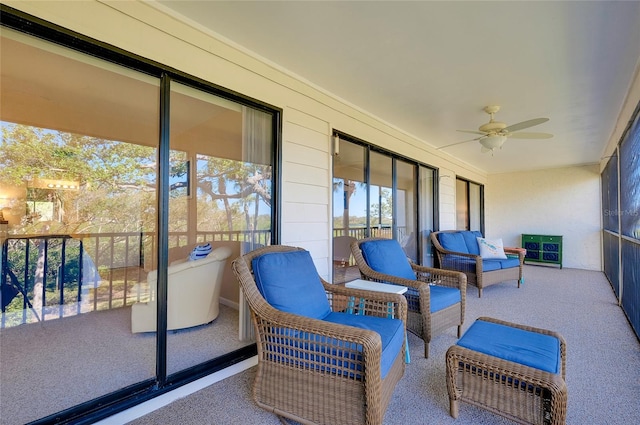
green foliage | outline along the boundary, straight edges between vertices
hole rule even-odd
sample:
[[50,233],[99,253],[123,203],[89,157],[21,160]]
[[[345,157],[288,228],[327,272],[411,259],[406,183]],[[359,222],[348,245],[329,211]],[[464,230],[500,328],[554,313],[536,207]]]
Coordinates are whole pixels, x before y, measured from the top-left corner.
[[[0,186],[26,187],[26,198],[18,199],[12,207],[12,215],[24,215],[19,225],[12,224],[11,235],[65,234],[90,234],[97,237],[85,238],[84,253],[92,256],[102,276],[109,276],[115,268],[138,264],[144,254],[151,252],[157,220],[157,151],[155,147],[1,122],[2,138],[0,142]],[[188,230],[219,232],[266,230],[271,228],[271,166],[198,155],[196,161],[189,162],[186,153],[173,150],[170,154],[170,179],[172,183],[169,205],[170,231],[186,234]],[[77,295],[80,270],[80,241],[68,239],[63,259],[60,240],[52,239],[45,257],[42,247],[43,239],[31,238],[22,240],[12,239],[7,267],[26,286],[29,299],[33,298],[37,266],[47,260],[46,274],[43,278],[46,301],[58,304],[60,295],[60,287],[64,287],[64,302],[72,302]],[[75,182],[79,188],[50,189],[42,182],[47,180]],[[44,207],[38,204],[46,204],[52,215],[52,219],[42,220]],[[11,308],[22,309],[22,297],[18,296],[11,304]],[[189,198],[186,193],[189,173],[193,176]],[[197,223],[190,223],[194,216],[190,210],[196,207]],[[151,235],[142,242],[136,235]],[[58,274],[64,262],[64,275]]]
[[[27,293],[28,299],[32,300],[35,296],[34,290],[36,286],[36,275],[39,263],[41,268],[45,259],[47,264],[46,272],[42,277],[42,281],[47,298],[47,304],[56,304],[60,303],[59,294],[60,287],[64,287],[64,303],[77,301],[77,292],[80,280],[80,242],[76,240],[67,238],[48,238],[45,245],[45,239],[9,239],[7,249],[7,268],[10,272],[7,276],[7,280],[13,285],[17,284],[21,289]],[[7,306],[7,311],[22,310],[22,296],[18,296]],[[58,293],[58,297],[52,300],[51,294]]]

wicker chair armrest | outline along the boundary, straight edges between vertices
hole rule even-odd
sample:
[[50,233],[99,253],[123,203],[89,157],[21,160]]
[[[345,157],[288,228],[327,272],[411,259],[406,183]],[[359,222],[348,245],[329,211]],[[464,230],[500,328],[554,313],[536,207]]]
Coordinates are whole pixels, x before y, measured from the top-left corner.
[[463,292],[466,292],[467,278],[465,274],[461,272],[453,270],[447,270],[412,264],[412,268],[416,274],[418,280],[424,282],[437,284],[441,286],[454,287],[459,289]]
[[[363,314],[381,317],[388,317],[390,311],[392,311],[395,317],[401,319],[406,324],[408,307],[406,299],[402,294],[397,294],[374,291],[350,288],[337,284],[333,284],[323,281],[323,285],[331,301],[339,297],[343,299],[355,297],[363,308]],[[341,305],[338,303],[332,303],[332,306],[336,304]]]
[[504,250],[505,254],[519,255],[518,256],[521,266],[524,262],[525,254],[522,249],[512,248],[506,247]]
[[482,259],[483,258],[479,255],[461,252],[451,251],[443,249],[442,254],[446,256],[449,255],[453,255],[463,257],[471,258],[476,260],[476,262],[480,261],[481,263]]
[[[273,308],[272,311],[264,315],[255,315],[258,319],[268,322],[269,325],[263,334],[271,334],[282,339],[282,333],[278,334],[277,330],[285,328],[292,329],[299,332],[321,335],[340,341],[359,344],[365,347],[381,350],[381,342],[380,335],[374,331],[344,325],[325,321],[285,312]],[[322,342],[314,341],[315,344],[322,345]]]

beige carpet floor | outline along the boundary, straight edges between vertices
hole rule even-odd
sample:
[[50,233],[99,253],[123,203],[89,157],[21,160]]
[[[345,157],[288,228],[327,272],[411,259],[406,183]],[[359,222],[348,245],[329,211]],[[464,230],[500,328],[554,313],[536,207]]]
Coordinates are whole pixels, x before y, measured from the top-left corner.
[[[525,266],[526,283],[518,289],[513,281],[485,288],[482,299],[477,298],[477,289],[469,287],[465,331],[479,316],[488,316],[558,331],[565,337],[568,347],[567,375],[568,401],[567,425],[640,424],[640,344],[622,311],[618,306],[612,289],[601,272],[533,266]],[[385,425],[429,424],[481,425],[486,424],[508,424],[512,422],[470,405],[461,404],[459,418],[455,420],[449,416],[449,404],[446,390],[444,357],[448,347],[457,341],[453,328],[432,341],[430,359],[422,358],[421,340],[410,334],[409,341],[412,359],[395,391],[385,416]],[[280,424],[275,416],[257,407],[251,397],[251,385],[256,372],[253,368],[191,394],[130,423],[134,425],[177,424],[186,425],[217,424]]]
[[[131,307],[125,307],[17,326],[0,330],[0,425],[14,425],[29,422],[155,376],[156,358],[156,333],[131,334]],[[198,364],[242,347],[248,344],[238,340],[238,311],[221,304],[220,314],[213,323],[182,330],[168,332],[167,347],[167,370],[170,374]]]

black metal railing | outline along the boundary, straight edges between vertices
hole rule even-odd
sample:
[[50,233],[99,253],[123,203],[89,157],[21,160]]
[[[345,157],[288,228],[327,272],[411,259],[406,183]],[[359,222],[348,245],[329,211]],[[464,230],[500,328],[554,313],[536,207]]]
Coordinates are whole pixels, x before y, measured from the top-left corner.
[[[136,232],[62,235],[10,235],[2,244],[0,272],[0,302],[2,315],[0,324],[2,328],[25,323],[46,320],[93,311],[124,307],[133,303],[147,300],[146,276],[148,271],[155,268],[157,239],[154,233]],[[196,242],[240,242],[245,244],[244,251],[270,244],[271,231],[248,231],[196,232]],[[169,247],[179,247],[187,244],[188,238],[186,233],[175,232],[169,236]]]
[[[334,228],[333,233],[333,237],[342,236],[349,236],[354,237],[357,239],[362,239],[368,237],[374,237],[393,238],[393,228],[389,225],[382,225],[384,226],[360,227],[355,227],[346,229],[342,228]],[[400,236],[404,236],[406,232],[406,228],[402,227],[398,227],[397,230]]]

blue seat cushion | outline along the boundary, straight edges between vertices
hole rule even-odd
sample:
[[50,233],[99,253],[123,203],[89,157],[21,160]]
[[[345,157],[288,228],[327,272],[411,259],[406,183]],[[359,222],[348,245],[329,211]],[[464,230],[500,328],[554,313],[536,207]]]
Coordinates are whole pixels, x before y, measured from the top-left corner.
[[505,259],[498,260],[500,263],[502,269],[506,269],[510,268],[519,267],[520,263],[519,258],[509,258]]
[[444,249],[455,252],[469,253],[465,240],[461,232],[453,232],[451,233],[443,233],[439,234],[439,240]]
[[415,280],[416,276],[405,254],[397,240],[389,239],[384,240],[377,240],[365,242],[360,244],[360,248],[363,256],[370,268],[377,272],[407,279]]
[[323,319],[325,321],[374,331],[380,335],[382,344],[381,367],[381,375],[383,379],[390,369],[402,347],[405,338],[403,321],[399,319],[394,319],[359,315],[337,312],[332,312]]
[[460,289],[436,285],[429,285],[430,293],[430,312],[432,313],[436,312],[460,302],[461,298]]
[[482,263],[483,272],[498,270],[503,269],[501,261],[506,261],[508,260],[494,259],[484,259],[483,258]]
[[465,333],[457,343],[457,345],[485,354],[555,374],[560,373],[561,365],[560,341],[555,337],[486,321],[477,320]]
[[462,236],[463,236],[468,253],[476,255],[480,255],[479,245],[478,244],[477,237],[482,237],[482,234],[478,231],[461,231]]
[[270,305],[279,310],[312,318],[322,319],[330,313],[331,309],[323,286],[309,252],[302,251],[278,252],[267,253],[252,259],[252,266],[256,283],[261,294]]
[[[353,361],[361,362],[362,346],[322,335],[286,328],[281,328],[274,331],[281,337],[265,342],[274,360],[286,363],[293,363],[306,368],[314,368],[319,371],[348,376],[359,380],[363,378],[361,365]],[[383,379],[391,368],[401,349],[405,338],[404,325],[401,320],[336,312],[328,314],[323,321],[370,330],[379,334],[381,338],[381,356],[380,371]],[[273,343],[277,346],[269,347]]]

